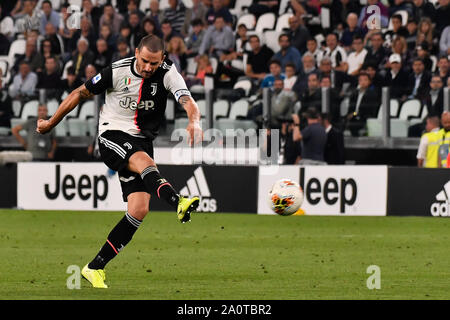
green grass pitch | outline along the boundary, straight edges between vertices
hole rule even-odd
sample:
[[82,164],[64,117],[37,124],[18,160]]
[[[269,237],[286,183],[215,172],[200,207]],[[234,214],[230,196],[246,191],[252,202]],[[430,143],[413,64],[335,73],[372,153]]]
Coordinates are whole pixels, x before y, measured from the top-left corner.
[[[174,213],[150,212],[130,243],[106,268],[108,289],[93,289],[87,281],[81,280],[81,289],[68,289],[66,283],[68,277],[67,268],[71,265],[82,267],[94,257],[111,229],[124,214],[116,212],[77,212],[0,210],[0,299],[207,299],[211,300],[246,299],[288,299],[450,299],[449,220],[444,218],[342,217],[293,216],[286,217],[245,214],[194,214],[190,224],[180,224]],[[380,269],[381,289],[369,290],[366,285],[369,265],[377,265]]]

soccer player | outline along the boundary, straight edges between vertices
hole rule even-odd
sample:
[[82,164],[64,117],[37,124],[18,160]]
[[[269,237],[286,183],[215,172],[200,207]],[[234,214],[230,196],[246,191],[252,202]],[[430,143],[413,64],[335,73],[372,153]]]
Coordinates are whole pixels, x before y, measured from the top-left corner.
[[101,109],[99,119],[99,148],[102,159],[109,168],[118,172],[124,201],[128,202],[126,214],[111,231],[105,243],[93,260],[82,269],[82,274],[95,288],[107,288],[104,269],[106,264],[118,254],[129,242],[149,210],[150,193],[166,200],[177,212],[178,218],[182,223],[190,221],[190,214],[197,209],[199,202],[198,196],[191,199],[180,196],[166,179],[161,176],[153,158],[152,140],[157,136],[158,130],[165,113],[167,96],[170,91],[186,111],[189,119],[187,129],[191,143],[201,142],[203,134],[199,124],[200,118],[199,108],[191,96],[182,77],[165,54],[164,42],[153,34],[143,38],[135,51],[135,56],[120,60],[105,68],[101,72],[72,92],[61,104],[50,120],[39,120],[36,130],[42,134],[49,132],[72,110],[83,100],[105,92],[105,103]]

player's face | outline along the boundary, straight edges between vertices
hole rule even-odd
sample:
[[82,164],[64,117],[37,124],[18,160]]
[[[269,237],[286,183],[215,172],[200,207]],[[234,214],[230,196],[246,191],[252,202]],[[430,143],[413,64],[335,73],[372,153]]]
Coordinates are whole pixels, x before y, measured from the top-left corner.
[[140,50],[136,48],[135,54],[137,61],[137,70],[143,78],[150,78],[153,74],[161,64],[164,58],[163,51],[154,52],[150,52],[145,46]]

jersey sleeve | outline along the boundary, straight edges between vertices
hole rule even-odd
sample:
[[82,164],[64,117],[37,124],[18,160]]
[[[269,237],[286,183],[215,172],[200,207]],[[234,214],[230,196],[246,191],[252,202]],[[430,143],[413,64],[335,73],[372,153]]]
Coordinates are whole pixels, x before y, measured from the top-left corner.
[[100,94],[113,87],[112,74],[112,70],[111,66],[107,66],[99,73],[90,79],[85,82],[85,86],[91,93],[96,94]]
[[190,92],[187,88],[186,84],[183,78],[180,73],[176,70],[175,66],[172,66],[168,72],[164,75],[164,85],[167,90],[171,92],[174,96],[176,101],[178,102],[181,97],[184,96],[191,96]]

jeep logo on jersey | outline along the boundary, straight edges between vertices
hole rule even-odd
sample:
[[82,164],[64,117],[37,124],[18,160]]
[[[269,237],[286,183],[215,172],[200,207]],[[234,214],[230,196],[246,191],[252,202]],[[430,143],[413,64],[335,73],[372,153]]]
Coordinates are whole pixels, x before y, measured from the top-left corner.
[[194,176],[188,179],[185,187],[180,190],[180,195],[190,197],[198,196],[201,198],[199,206],[197,210],[203,212],[213,212],[217,211],[217,203],[216,199],[212,198],[206,179],[204,172],[202,167],[198,167],[194,172]]
[[134,111],[134,110],[139,109],[144,109],[147,111],[150,109],[154,109],[155,105],[154,101],[150,100],[142,101],[138,104],[135,100],[131,100],[130,96],[120,100],[119,103],[120,107],[126,109],[128,108]]

